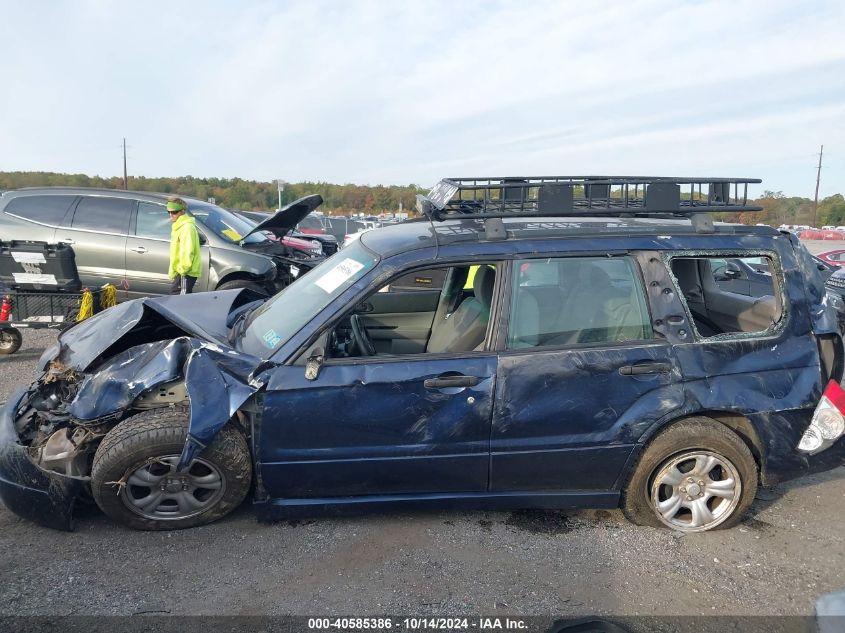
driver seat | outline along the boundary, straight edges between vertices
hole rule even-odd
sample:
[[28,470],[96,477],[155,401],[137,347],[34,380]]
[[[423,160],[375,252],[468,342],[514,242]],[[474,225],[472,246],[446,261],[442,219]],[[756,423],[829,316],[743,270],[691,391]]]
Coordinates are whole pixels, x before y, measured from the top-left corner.
[[488,324],[494,291],[495,279],[495,269],[483,264],[478,270],[473,281],[473,296],[463,300],[455,311],[439,324],[435,324],[425,351],[431,353],[475,350],[484,340]]

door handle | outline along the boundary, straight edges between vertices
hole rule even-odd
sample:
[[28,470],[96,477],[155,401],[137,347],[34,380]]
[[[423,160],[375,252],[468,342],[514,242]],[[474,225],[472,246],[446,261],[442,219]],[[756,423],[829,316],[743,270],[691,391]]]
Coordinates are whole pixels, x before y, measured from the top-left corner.
[[437,378],[427,379],[423,383],[425,388],[430,389],[435,389],[461,387],[471,387],[477,385],[480,381],[479,377],[459,375],[454,376],[442,376]]
[[141,254],[146,253],[147,249],[146,248],[142,246],[137,246],[139,247],[134,247],[130,249],[134,252]]
[[671,364],[662,362],[644,362],[620,367],[618,372],[622,375],[641,375],[652,374],[669,373],[672,368]]
[[75,243],[73,239],[68,238],[64,238],[66,239],[59,240],[60,242],[71,245]]

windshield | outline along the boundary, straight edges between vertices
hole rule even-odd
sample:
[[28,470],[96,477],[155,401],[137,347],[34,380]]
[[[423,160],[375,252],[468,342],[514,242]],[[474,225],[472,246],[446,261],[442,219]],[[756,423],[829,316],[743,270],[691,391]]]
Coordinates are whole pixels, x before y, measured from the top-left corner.
[[269,240],[262,233],[250,235],[244,239],[243,236],[253,229],[257,224],[215,205],[191,200],[189,204],[189,212],[206,227],[219,237],[228,242],[237,244],[242,241],[248,244],[263,243]]
[[296,281],[264,304],[250,316],[250,322],[244,333],[242,348],[244,352],[265,358],[269,357],[276,349],[295,334],[334,299],[360,279],[377,264],[378,258],[357,241],[326,260],[306,275]]

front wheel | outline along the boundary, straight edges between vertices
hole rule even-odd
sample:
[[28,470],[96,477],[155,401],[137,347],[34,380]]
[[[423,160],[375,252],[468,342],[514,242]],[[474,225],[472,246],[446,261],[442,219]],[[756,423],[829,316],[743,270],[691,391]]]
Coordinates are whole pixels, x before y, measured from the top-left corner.
[[714,420],[707,418],[694,418],[674,424],[656,436],[645,451],[623,494],[622,509],[627,518],[636,524],[658,527],[664,526],[683,532],[701,532],[717,528],[731,527],[739,522],[750,506],[756,493],[758,478],[756,463],[752,454],[741,438]]
[[95,454],[91,474],[92,493],[99,507],[114,520],[131,528],[147,530],[179,529],[207,524],[226,515],[243,501],[251,485],[251,462],[249,450],[243,434],[231,425],[226,425],[207,448],[182,473],[176,470],[188,430],[188,411],[183,407],[150,410],[131,417],[114,427],[103,439]]

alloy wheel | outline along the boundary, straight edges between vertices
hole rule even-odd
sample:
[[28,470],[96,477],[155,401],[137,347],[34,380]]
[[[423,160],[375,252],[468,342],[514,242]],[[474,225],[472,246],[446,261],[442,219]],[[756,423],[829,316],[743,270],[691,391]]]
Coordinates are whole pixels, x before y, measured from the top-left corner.
[[659,519],[670,528],[686,532],[699,532],[711,529],[728,519],[738,504],[742,494],[742,484],[736,467],[723,455],[707,451],[696,450],[681,453],[666,461],[653,478],[650,493],[651,504]]
[[124,504],[132,511],[148,519],[161,520],[177,520],[194,516],[214,506],[222,497],[225,491],[225,480],[217,467],[205,460],[197,457],[184,472],[177,472],[176,468],[180,455],[168,455],[146,461],[128,475],[122,495]]

